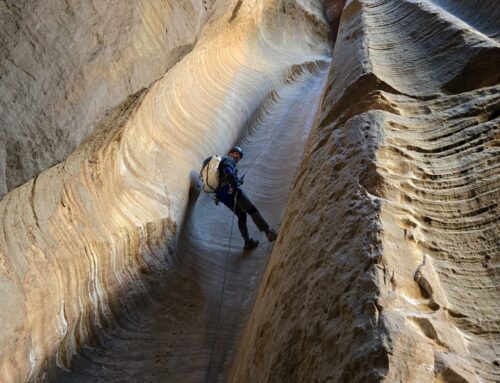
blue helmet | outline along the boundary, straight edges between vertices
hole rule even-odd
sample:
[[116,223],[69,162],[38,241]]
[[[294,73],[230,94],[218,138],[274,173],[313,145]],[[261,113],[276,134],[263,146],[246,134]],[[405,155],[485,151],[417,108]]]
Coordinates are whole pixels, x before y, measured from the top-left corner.
[[238,146],[236,146],[232,148],[228,153],[229,154],[235,152],[239,153],[241,159],[242,157],[243,159],[243,153],[242,149]]

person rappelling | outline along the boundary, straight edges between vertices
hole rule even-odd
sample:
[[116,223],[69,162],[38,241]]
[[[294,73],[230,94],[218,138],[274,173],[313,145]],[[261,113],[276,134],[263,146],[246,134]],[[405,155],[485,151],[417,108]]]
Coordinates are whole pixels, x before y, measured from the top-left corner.
[[200,176],[203,182],[203,189],[207,192],[214,193],[213,199],[218,206],[219,200],[232,211],[238,218],[238,228],[245,242],[244,249],[247,250],[257,248],[259,241],[249,237],[247,225],[247,213],[252,219],[260,232],[264,232],[269,242],[273,242],[277,237],[277,232],[269,226],[260,213],[241,188],[244,177],[238,178],[237,164],[243,156],[243,152],[240,147],[236,146],[229,151],[227,156],[212,156],[204,160]]

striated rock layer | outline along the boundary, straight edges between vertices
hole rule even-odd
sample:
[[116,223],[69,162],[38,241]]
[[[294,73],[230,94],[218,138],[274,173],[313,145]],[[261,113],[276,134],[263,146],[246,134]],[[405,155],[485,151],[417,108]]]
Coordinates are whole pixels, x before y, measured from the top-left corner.
[[[232,240],[233,252],[227,254],[231,215],[221,207],[216,211],[208,195],[196,202],[196,192],[188,193],[202,161],[209,153],[224,152],[239,139],[247,152],[248,190],[271,223],[279,223],[308,133],[314,119],[331,54],[327,26],[317,1],[267,1],[220,3],[200,35],[195,47],[146,91],[137,92],[103,117],[93,134],[69,158],[7,194],[0,203],[1,230],[0,241],[0,293],[3,305],[11,309],[1,312],[0,381],[34,381],[44,378],[64,381],[161,380],[193,381],[222,379],[230,361],[232,347],[247,314],[270,248],[263,246],[246,265],[242,252],[238,233]],[[225,300],[221,300],[222,285],[228,285]],[[71,361],[83,345],[85,351]]]
[[494,2],[349,0],[342,13],[326,94],[281,229],[282,234],[274,249],[230,375],[231,382],[372,382],[496,382],[500,380],[500,310],[498,269],[500,264],[499,217],[500,178],[499,127],[500,9]]
[[[223,381],[233,356],[234,345],[243,327],[272,246],[263,241],[263,235],[258,233],[253,223],[249,223],[250,235],[262,241],[259,248],[250,253],[242,251],[243,243],[227,208],[215,206],[209,195],[203,194],[196,200],[196,191],[192,190],[188,214],[180,231],[179,243],[174,252],[167,255],[168,270],[147,286],[147,292],[139,291],[126,301],[123,308],[116,314],[117,322],[111,329],[99,330],[94,341],[99,347],[86,348],[72,360],[71,371],[59,371],[52,380],[61,382],[158,381],[186,382]],[[313,122],[317,103],[326,73],[323,67],[309,66],[294,75],[294,80],[268,100],[250,125],[244,140],[245,156],[239,167],[247,175],[245,189],[272,225],[280,221],[302,153],[308,131]],[[275,172],[288,178],[269,180],[268,174]],[[276,157],[287,158],[287,161],[275,162]],[[304,97],[310,101],[300,102]],[[289,153],[291,147],[298,149]]]

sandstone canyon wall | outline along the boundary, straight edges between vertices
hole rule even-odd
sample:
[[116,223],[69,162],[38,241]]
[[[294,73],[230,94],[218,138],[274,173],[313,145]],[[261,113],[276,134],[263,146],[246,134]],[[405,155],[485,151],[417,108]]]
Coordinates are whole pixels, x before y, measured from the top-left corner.
[[[0,203],[0,294],[3,310],[0,314],[0,381],[35,381],[82,382],[94,381],[371,382],[494,382],[500,380],[498,272],[499,258],[499,125],[500,9],[491,1],[354,0],[350,1],[283,0],[187,1],[160,0],[136,2],[50,2],[1,2],[0,194],[7,193]],[[230,213],[200,192],[196,173],[203,158],[215,152],[223,153],[236,142],[246,151],[238,168],[247,175],[244,188],[280,235],[274,246],[263,242],[255,252],[245,253]],[[252,225],[251,236],[263,239]]]
[[325,97],[281,229],[283,233],[274,249],[231,374],[231,381],[438,382],[494,382],[500,380],[499,355],[499,208],[499,121],[500,93],[499,8],[491,2],[425,1],[350,1],[343,10]]

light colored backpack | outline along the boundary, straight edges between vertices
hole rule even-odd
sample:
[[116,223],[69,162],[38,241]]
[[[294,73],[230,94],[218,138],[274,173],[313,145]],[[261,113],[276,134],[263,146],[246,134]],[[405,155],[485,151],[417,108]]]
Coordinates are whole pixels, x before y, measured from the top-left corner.
[[200,172],[200,177],[202,181],[203,185],[203,190],[206,192],[212,193],[216,192],[219,187],[220,182],[219,169],[219,165],[223,157],[217,154],[209,158],[209,160],[205,162]]

